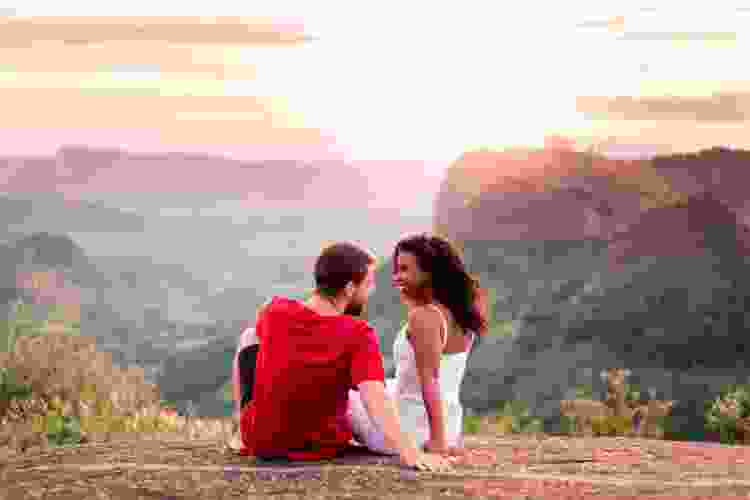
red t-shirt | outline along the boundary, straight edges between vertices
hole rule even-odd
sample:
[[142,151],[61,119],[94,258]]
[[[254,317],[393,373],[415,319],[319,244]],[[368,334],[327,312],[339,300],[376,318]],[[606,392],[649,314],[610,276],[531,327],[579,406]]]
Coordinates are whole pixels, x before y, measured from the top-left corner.
[[261,312],[256,325],[256,332],[260,345],[258,354],[252,404],[247,405],[242,411],[240,422],[243,454],[270,457],[283,457],[295,460],[317,460],[334,457],[347,447],[353,435],[347,421],[348,391],[364,381],[373,380],[384,381],[384,370],[377,337],[373,329],[364,321],[347,315],[322,316],[298,301],[276,297]]

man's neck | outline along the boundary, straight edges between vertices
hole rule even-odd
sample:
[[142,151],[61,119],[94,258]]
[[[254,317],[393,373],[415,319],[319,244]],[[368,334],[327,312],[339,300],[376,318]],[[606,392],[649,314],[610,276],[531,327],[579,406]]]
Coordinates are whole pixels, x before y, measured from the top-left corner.
[[343,314],[343,308],[339,305],[338,305],[334,299],[322,296],[318,294],[314,294],[306,301],[306,305],[320,314],[327,315],[335,314],[336,315]]

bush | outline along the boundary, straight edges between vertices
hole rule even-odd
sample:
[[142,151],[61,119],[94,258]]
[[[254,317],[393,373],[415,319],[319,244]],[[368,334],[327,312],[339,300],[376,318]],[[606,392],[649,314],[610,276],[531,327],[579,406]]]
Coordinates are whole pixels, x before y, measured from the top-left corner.
[[500,406],[500,412],[497,416],[499,421],[510,421],[509,428],[510,432],[515,433],[528,433],[543,432],[543,419],[531,416],[529,412],[528,405],[524,401],[518,400],[504,401]]
[[31,398],[32,392],[30,385],[19,384],[14,369],[4,366],[4,363],[0,362],[0,419],[5,416],[13,401],[23,400],[27,400]]
[[143,370],[136,367],[122,369],[113,365],[110,353],[96,352],[94,339],[81,336],[72,336],[60,333],[51,333],[41,336],[21,336],[15,339],[13,352],[0,355],[0,418],[8,417],[17,422],[32,422],[35,432],[46,435],[49,443],[55,445],[75,444],[96,434],[127,431],[140,432],[173,430],[175,424],[168,418],[159,416],[160,401],[157,386],[145,383]]
[[594,396],[593,395],[593,388],[591,384],[582,384],[575,387],[575,399],[589,399],[593,400]]
[[466,434],[478,434],[481,428],[481,417],[474,415],[465,415],[463,421],[463,432]]
[[561,415],[560,420],[560,432],[565,435],[571,435],[575,433],[576,429],[576,421],[575,417],[570,417],[565,415]]
[[739,436],[740,420],[750,418],[750,386],[738,384],[728,384],[720,393],[715,400],[706,402],[704,415],[706,430],[713,432],[719,432],[721,442],[727,444],[735,444]]
[[637,402],[642,400],[641,395],[642,395],[640,387],[638,384],[634,384],[626,383],[625,386],[625,400],[629,402]]
[[632,430],[632,420],[625,416],[608,416],[604,417],[592,417],[592,427],[595,435],[600,436],[619,436],[624,435]]

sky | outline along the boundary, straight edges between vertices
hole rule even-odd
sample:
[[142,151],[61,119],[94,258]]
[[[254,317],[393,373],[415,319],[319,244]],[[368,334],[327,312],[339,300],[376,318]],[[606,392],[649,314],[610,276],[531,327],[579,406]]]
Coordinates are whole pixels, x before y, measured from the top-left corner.
[[[471,149],[542,145],[550,133],[571,137],[582,143],[615,136],[626,142],[669,144],[679,151],[724,144],[750,147],[745,116],[700,118],[699,110],[742,106],[750,114],[750,67],[739,63],[750,42],[738,30],[750,22],[750,10],[726,1],[691,7],[669,3],[655,9],[628,2],[573,2],[575,6],[531,0],[509,7],[497,2],[360,2],[228,1],[164,3],[133,1],[115,6],[73,0],[57,4],[34,0],[3,2],[4,22],[30,22],[10,30],[4,25],[0,55],[0,130],[6,139],[0,148],[4,154],[50,151],[65,143],[124,147],[132,151],[194,151],[254,159],[345,159],[358,162],[417,161],[426,175],[437,176],[463,152]],[[254,28],[235,44],[228,39],[230,29],[211,26],[211,16],[235,16]],[[94,37],[94,46],[62,45],[61,38]],[[121,16],[139,16],[149,39],[139,41],[134,21]],[[678,97],[695,100],[671,105],[683,111],[657,111]],[[613,107],[608,98],[628,96],[634,101]],[[726,93],[738,99],[717,102],[714,93]],[[104,21],[80,16],[115,16]],[[103,21],[121,25],[101,29]]]

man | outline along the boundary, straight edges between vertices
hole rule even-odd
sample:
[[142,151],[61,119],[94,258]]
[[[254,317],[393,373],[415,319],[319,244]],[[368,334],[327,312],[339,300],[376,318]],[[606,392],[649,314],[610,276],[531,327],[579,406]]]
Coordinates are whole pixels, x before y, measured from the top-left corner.
[[369,415],[380,425],[387,440],[398,452],[403,465],[423,470],[443,470],[449,463],[442,456],[418,451],[413,437],[401,431],[396,408],[385,392],[383,364],[375,331],[360,317],[374,288],[375,259],[371,254],[349,243],[336,243],[326,248],[315,263],[315,292],[305,303],[276,296],[259,310],[254,331],[259,346],[250,403],[242,407],[240,419],[241,454],[269,458],[285,458],[293,460],[317,460],[334,457],[349,447],[353,436],[348,413],[348,393],[350,389],[359,390]]

